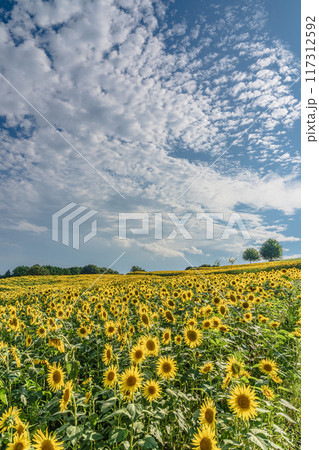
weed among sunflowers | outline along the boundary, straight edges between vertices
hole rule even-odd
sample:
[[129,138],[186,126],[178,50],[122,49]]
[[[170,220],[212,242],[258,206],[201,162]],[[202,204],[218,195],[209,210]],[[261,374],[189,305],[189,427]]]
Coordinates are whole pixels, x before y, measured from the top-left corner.
[[194,271],[171,273],[103,276],[96,281],[96,276],[24,277],[1,280],[0,299],[0,448],[12,450],[113,449],[196,449],[200,450],[229,449],[291,449],[300,447],[300,268],[294,267],[279,269],[270,264],[263,270],[253,272],[229,273]]

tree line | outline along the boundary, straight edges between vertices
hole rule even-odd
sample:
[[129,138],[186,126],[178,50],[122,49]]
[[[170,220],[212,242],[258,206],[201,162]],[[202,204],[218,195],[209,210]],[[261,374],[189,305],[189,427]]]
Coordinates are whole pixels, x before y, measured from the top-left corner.
[[109,268],[101,267],[91,264],[81,267],[77,267],[63,268],[55,266],[48,265],[40,266],[38,263],[30,267],[26,266],[19,266],[12,270],[12,273],[9,269],[1,278],[14,277],[38,275],[69,275],[92,274],[118,274],[118,272]]
[[248,248],[244,251],[242,256],[243,260],[251,262],[260,260],[262,258],[266,260],[270,261],[278,259],[282,257],[282,246],[274,239],[269,239],[263,243],[260,249],[258,250],[254,248]]

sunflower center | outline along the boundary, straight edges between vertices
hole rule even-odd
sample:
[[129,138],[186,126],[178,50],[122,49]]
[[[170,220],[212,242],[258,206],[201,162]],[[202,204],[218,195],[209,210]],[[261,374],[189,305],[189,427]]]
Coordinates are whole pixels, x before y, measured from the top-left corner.
[[12,324],[15,326],[17,326],[17,322],[18,323],[16,318],[13,318],[12,320]]
[[131,387],[135,386],[137,382],[137,380],[135,376],[133,375],[132,375],[128,377],[127,380],[127,385]]
[[200,442],[200,449],[203,450],[212,450],[213,448],[212,444],[211,439],[207,437],[203,437]]
[[187,333],[187,335],[188,339],[192,342],[196,341],[197,337],[197,335],[196,331],[192,330],[189,330]]
[[149,322],[148,316],[145,314],[142,315],[142,320],[144,324],[148,324]]
[[113,333],[114,331],[114,327],[110,326],[108,329],[109,333]]
[[80,332],[81,334],[85,334],[86,332],[86,330],[83,326],[81,329],[80,327]]
[[135,356],[137,359],[141,359],[143,356],[143,352],[141,350],[137,350],[135,353]]
[[18,425],[17,429],[16,429],[19,436],[24,432],[24,426],[20,424],[21,425]]
[[233,374],[238,374],[240,371],[240,365],[236,363],[234,363],[233,365],[232,363],[231,370]]
[[44,440],[41,444],[41,450],[54,450],[54,447],[50,440]]
[[210,408],[208,408],[205,413],[205,418],[207,422],[207,423],[212,424],[214,422],[214,418],[215,416],[213,410]]
[[264,366],[264,370],[267,372],[271,372],[272,370],[272,366],[269,364],[265,364]]
[[68,402],[70,398],[70,390],[68,389],[66,389],[63,395],[63,398],[64,402]]
[[149,340],[148,342],[147,340],[146,346],[148,350],[153,351],[155,348],[155,343],[153,341]]
[[56,384],[60,383],[61,379],[61,375],[59,371],[57,370],[56,369],[53,373],[53,380]]
[[165,333],[164,336],[165,340],[168,340],[169,338],[169,333]]
[[249,409],[250,405],[250,399],[245,395],[240,395],[237,400],[238,406],[242,409]]
[[164,373],[170,373],[172,369],[172,367],[170,363],[168,362],[164,362],[162,366],[162,369]]
[[148,391],[150,395],[154,395],[156,393],[156,389],[155,386],[149,386],[148,389]]
[[14,446],[14,450],[22,450],[24,449],[24,445],[21,443],[19,443]]
[[107,358],[110,359],[111,359],[111,351],[108,349],[106,353]]
[[107,377],[109,381],[113,381],[115,377],[115,373],[112,371],[108,373]]

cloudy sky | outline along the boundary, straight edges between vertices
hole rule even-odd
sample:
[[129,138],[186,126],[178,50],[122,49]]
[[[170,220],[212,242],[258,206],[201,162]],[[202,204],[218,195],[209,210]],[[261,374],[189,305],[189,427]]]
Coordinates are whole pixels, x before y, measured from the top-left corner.
[[[275,238],[283,245],[285,258],[300,254],[300,160],[299,1],[251,0],[154,1],[148,0],[25,0],[1,2],[0,45],[1,220],[0,274],[19,265],[50,264],[66,267],[91,263],[107,268],[125,252],[112,268],[126,273],[134,263],[148,270],[181,269],[188,265],[213,264],[216,259],[225,264],[229,257],[236,257],[239,263],[244,249],[252,246],[258,248],[267,238]],[[97,211],[97,235],[85,244],[82,237],[92,229],[90,222],[82,224],[80,250],[52,240],[52,215],[71,202]],[[141,228],[141,221],[130,221],[126,239],[119,239],[119,213],[149,213],[149,234],[133,234],[131,228]],[[207,239],[207,222],[196,217],[200,213],[219,213],[214,222],[214,239]],[[190,238],[176,229],[171,217],[185,222]],[[155,234],[155,216],[163,218],[162,240]]]

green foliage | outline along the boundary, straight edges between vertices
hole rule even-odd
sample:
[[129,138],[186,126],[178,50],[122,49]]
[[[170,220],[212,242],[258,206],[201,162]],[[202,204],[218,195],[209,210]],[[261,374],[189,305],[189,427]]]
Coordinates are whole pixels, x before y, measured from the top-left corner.
[[134,265],[130,270],[130,273],[137,272],[144,272],[146,271],[138,266]]
[[12,275],[9,269],[2,278],[13,277],[29,276],[31,275],[35,276],[54,275],[60,276],[63,275],[69,275],[92,274],[118,274],[118,272],[111,269],[102,267],[102,268],[92,264],[87,265],[83,267],[79,267],[63,268],[49,265],[41,266],[37,264],[31,267],[25,266],[18,266],[13,270]]
[[260,255],[258,251],[259,250],[257,250],[253,248],[247,248],[244,252],[242,257],[244,261],[250,261],[248,262],[257,261],[260,259]]
[[273,260],[278,259],[282,256],[282,246],[274,239],[268,239],[267,241],[263,243],[262,247],[260,249],[260,255],[261,255],[263,259],[265,259],[269,261]]

